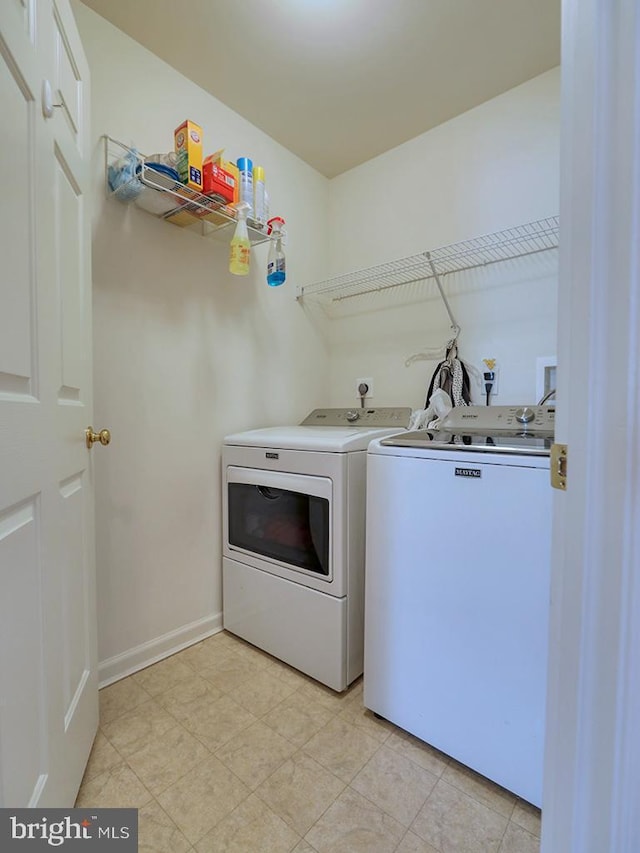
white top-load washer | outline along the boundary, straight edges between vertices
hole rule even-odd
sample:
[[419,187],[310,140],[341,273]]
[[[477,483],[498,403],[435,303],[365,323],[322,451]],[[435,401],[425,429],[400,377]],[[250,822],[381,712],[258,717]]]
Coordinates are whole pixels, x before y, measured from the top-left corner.
[[368,453],[364,698],[365,706],[533,804],[541,805],[547,660],[552,494],[549,479],[549,454],[553,440],[554,408],[495,406],[455,408],[437,431],[419,431],[372,442]]
[[411,408],[368,408],[364,409],[316,409],[300,425],[258,429],[226,436],[223,448],[223,627],[339,692],[363,672],[363,652],[366,449],[372,439],[407,430]]

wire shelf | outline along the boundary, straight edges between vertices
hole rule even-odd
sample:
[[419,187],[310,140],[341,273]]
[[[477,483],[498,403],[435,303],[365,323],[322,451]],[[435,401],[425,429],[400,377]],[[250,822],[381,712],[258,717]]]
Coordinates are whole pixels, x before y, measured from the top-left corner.
[[559,216],[553,216],[484,236],[471,239],[329,279],[298,288],[297,300],[307,299],[327,303],[334,303],[369,293],[377,292],[405,285],[453,274],[556,249],[559,244]]
[[[107,196],[126,204],[133,203],[137,207],[154,216],[163,219],[173,225],[195,231],[202,236],[229,241],[231,229],[238,222],[235,208],[214,197],[205,195],[190,188],[147,165],[143,155],[121,142],[105,135],[105,175]],[[133,155],[137,164],[134,175],[118,183],[117,187],[112,186],[113,171],[123,159]],[[247,227],[250,243],[254,245],[270,240],[265,228],[257,227],[248,222]]]

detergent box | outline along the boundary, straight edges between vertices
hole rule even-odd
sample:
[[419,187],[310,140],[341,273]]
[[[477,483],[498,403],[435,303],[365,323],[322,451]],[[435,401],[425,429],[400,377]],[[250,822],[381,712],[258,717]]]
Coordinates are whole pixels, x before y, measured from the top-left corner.
[[239,171],[236,163],[225,159],[222,156],[224,149],[220,149],[206,159],[217,166],[229,175],[233,177],[234,183],[234,187],[233,198],[231,199],[231,203],[238,203],[239,199]]
[[221,198],[225,203],[230,204],[236,200],[237,190],[237,181],[235,176],[219,164],[221,163],[213,161],[213,155],[204,159],[203,166],[203,193],[206,195],[215,195]]
[[181,179],[188,187],[201,192],[203,184],[202,179],[203,157],[202,128],[193,122],[186,119],[175,131],[174,137],[175,143],[175,151],[178,156],[177,168]]

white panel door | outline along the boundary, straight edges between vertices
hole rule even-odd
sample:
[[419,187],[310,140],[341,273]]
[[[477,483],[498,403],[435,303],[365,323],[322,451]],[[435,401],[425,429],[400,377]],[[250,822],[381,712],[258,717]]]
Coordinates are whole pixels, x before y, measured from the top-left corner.
[[[84,429],[91,423],[90,228],[87,197],[88,83],[87,66],[67,0],[3,0],[0,4],[0,100],[3,105],[0,170],[3,199],[0,209],[0,254],[2,258],[0,332],[0,806],[73,806],[97,725],[97,679],[95,621],[95,571],[91,455],[85,445]],[[41,95],[44,79],[50,81],[54,106],[50,118],[43,114]]]

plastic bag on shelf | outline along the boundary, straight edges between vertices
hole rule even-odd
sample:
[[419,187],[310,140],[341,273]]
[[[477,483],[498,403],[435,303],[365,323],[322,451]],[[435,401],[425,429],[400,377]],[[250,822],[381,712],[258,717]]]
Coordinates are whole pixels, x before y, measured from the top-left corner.
[[108,167],[108,184],[111,191],[122,201],[133,201],[139,196],[143,189],[143,186],[136,176],[136,170],[140,161],[140,155],[136,149],[130,149],[120,158]]

